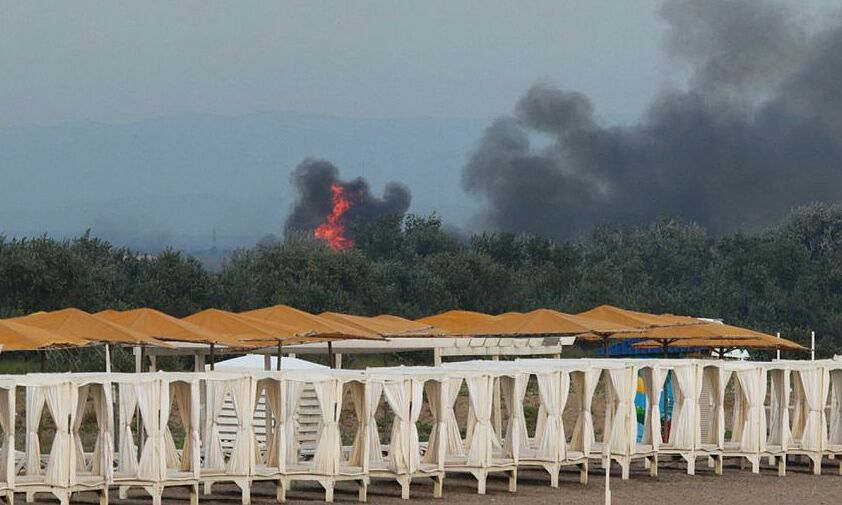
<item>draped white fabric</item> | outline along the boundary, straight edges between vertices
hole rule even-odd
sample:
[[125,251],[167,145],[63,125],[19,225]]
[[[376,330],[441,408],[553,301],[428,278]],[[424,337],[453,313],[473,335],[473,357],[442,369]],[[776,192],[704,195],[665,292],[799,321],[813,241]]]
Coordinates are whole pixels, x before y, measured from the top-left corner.
[[434,463],[443,464],[444,460],[448,454],[460,456],[464,454],[461,436],[453,407],[461,387],[462,379],[449,379],[433,380],[427,381],[424,387],[429,404],[433,422],[428,442],[428,449],[422,459],[423,463]]
[[90,385],[83,385],[78,388],[78,400],[75,407],[75,411],[74,422],[72,428],[74,436],[76,467],[79,469],[87,469],[87,464],[84,457],[84,450],[79,433],[85,412],[90,389]]
[[278,466],[283,470],[287,462],[293,464],[298,462],[299,454],[298,431],[299,425],[297,415],[297,411],[301,396],[305,387],[305,383],[298,381],[287,381],[285,389],[285,397],[281,403],[282,412],[279,417],[281,425],[277,430],[284,434],[280,439],[281,445],[278,449],[279,453],[286,456],[280,461]]
[[792,443],[792,437],[790,431],[789,406],[790,376],[789,370],[773,370],[769,372],[770,386],[770,401],[769,422],[767,442],[767,446],[772,445],[780,446],[782,451],[786,451],[787,447]]
[[165,459],[163,443],[163,438],[160,434],[160,420],[159,411],[162,401],[160,380],[142,382],[137,385],[137,401],[140,412],[142,427],[146,435],[138,465],[137,475],[143,479],[156,481],[162,478],[164,470]]
[[179,415],[179,418],[185,433],[182,452],[177,468],[182,471],[193,471],[198,470],[199,448],[201,447],[197,428],[198,422],[198,409],[194,409],[193,400],[196,396],[198,384],[178,382],[170,384],[170,393]]
[[38,437],[39,426],[45,403],[44,394],[41,387],[33,386],[26,386],[26,439],[25,444],[26,460],[25,469],[27,475],[41,475],[41,454],[40,441]]
[[316,450],[311,467],[313,472],[320,475],[336,475],[339,470],[341,450],[341,436],[338,424],[340,412],[342,395],[342,383],[337,380],[327,380],[313,383],[320,409],[321,417],[321,425]]
[[562,417],[563,411],[566,404],[569,391],[569,374],[565,371],[555,371],[547,373],[543,372],[537,374],[539,398],[540,403],[546,413],[546,417],[540,439],[537,444],[537,456],[555,462],[564,460],[566,456],[566,439]]
[[102,476],[106,481],[110,481],[113,475],[113,455],[114,451],[113,438],[113,409],[111,383],[106,382],[102,384],[96,384],[93,388],[93,394],[91,398],[98,429],[93,455],[90,466],[91,474]]
[[15,451],[14,446],[15,441],[14,436],[14,430],[15,394],[13,386],[8,388],[0,389],[0,427],[5,435],[0,456],[0,481],[8,484],[14,480],[14,476],[10,474],[14,468]]
[[529,375],[524,373],[501,377],[501,387],[507,411],[509,415],[506,430],[504,450],[507,457],[517,459],[521,449],[529,447],[529,440],[523,406],[523,401],[525,397]]
[[204,450],[204,456],[203,467],[207,469],[221,470],[225,468],[226,463],[221,442],[219,423],[219,416],[224,406],[225,398],[230,389],[230,381],[220,380],[207,380],[205,389],[206,393],[205,438],[203,446]]
[[736,375],[741,388],[745,394],[746,405],[744,409],[745,415],[743,422],[743,428],[740,440],[740,450],[747,453],[760,453],[765,450],[766,440],[766,418],[764,406],[764,401],[766,393],[766,377],[765,370],[761,368],[753,369],[737,370]]
[[675,405],[673,409],[672,424],[668,443],[674,448],[680,450],[690,450],[694,448],[696,437],[697,420],[695,415],[698,402],[695,390],[695,383],[696,375],[694,366],[677,366],[673,369],[675,400]]
[[827,397],[828,389],[821,370],[816,368],[800,369],[796,372],[800,380],[804,401],[805,411],[803,430],[801,434],[801,448],[810,451],[820,451],[825,448],[827,441],[826,415],[824,407],[824,402]]
[[725,415],[724,402],[727,384],[731,376],[731,372],[715,366],[705,367],[704,373],[709,381],[711,389],[711,422],[710,429],[711,437],[711,442],[716,448],[720,449],[724,446],[725,440]]
[[605,441],[604,452],[613,454],[615,453],[627,455],[633,453],[636,437],[636,418],[633,403],[636,390],[636,377],[635,370],[631,367],[625,368],[608,369],[610,400],[609,416],[605,417],[608,436]]
[[389,381],[385,383],[383,392],[386,399],[395,416],[392,425],[390,449],[388,461],[390,471],[399,474],[410,474],[417,471],[420,463],[419,441],[417,428],[416,424],[420,415],[422,405],[423,385],[421,381],[408,378],[400,381]]
[[369,462],[379,462],[383,460],[382,453],[382,448],[375,415],[382,396],[383,386],[380,382],[375,381],[368,384],[369,391],[368,406],[364,405],[365,399],[365,384],[357,382],[351,383],[351,392],[355,413],[360,421],[355,436],[349,460],[354,466],[362,466],[364,449],[362,445],[364,431],[368,426],[368,436]]
[[119,404],[119,425],[118,472],[125,474],[136,474],[138,469],[137,449],[131,424],[137,408],[137,395],[136,393],[137,385],[129,383],[120,383],[118,386]]
[[282,423],[280,421],[282,413],[281,403],[283,400],[281,393],[281,382],[273,379],[262,379],[259,384],[265,397],[266,405],[266,415],[272,417],[273,423],[270,430],[267,431],[266,453],[263,458],[263,462],[270,467],[278,467],[280,462],[285,458],[280,448],[284,446],[283,441]]
[[47,485],[62,486],[69,486],[72,478],[75,478],[76,458],[67,456],[71,454],[72,447],[74,446],[72,426],[74,425],[76,413],[77,389],[67,382],[44,387],[44,398],[56,425],[56,430],[48,460],[44,481]]
[[491,377],[484,375],[467,377],[466,381],[468,388],[470,405],[473,410],[476,420],[470,441],[470,448],[468,454],[468,465],[482,467],[490,466],[492,459],[493,441],[496,437],[491,424],[491,415],[493,395],[493,381]]
[[647,445],[652,445],[654,450],[657,450],[661,442],[661,423],[660,400],[665,378],[664,372],[658,367],[647,367],[640,372],[643,379],[647,402],[644,420],[644,429],[641,442]]
[[842,413],[839,412],[842,407],[842,370],[835,370],[829,373],[830,382],[832,386],[832,398],[831,405],[830,428],[828,444],[833,445],[842,445]]
[[240,475],[249,475],[252,469],[254,456],[253,417],[253,403],[255,395],[254,382],[248,375],[240,378],[228,381],[228,390],[231,395],[237,420],[237,430],[229,459],[226,468],[227,474]]
[[595,441],[594,424],[593,420],[592,407],[593,398],[598,382],[599,377],[601,370],[595,368],[584,371],[572,372],[573,383],[577,401],[577,416],[570,445],[571,449],[581,452],[585,454],[589,454]]

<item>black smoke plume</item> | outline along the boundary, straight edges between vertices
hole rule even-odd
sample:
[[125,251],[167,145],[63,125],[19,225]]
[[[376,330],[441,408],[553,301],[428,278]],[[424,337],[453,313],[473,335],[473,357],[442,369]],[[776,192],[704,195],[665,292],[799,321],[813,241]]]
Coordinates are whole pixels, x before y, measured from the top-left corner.
[[[639,223],[662,217],[678,217],[697,222],[718,233],[763,227],[781,218],[791,207],[814,201],[839,202],[842,198],[842,20],[838,15],[819,28],[809,31],[802,15],[783,4],[766,0],[667,0],[660,11],[669,26],[665,45],[670,56],[691,66],[692,74],[686,87],[661,91],[636,125],[608,126],[599,123],[588,96],[540,82],[519,99],[513,115],[498,120],[488,128],[463,173],[464,189],[485,203],[484,223],[498,229],[536,233],[566,239],[602,222]],[[549,147],[533,147],[535,136],[549,136]]]
[[367,223],[385,215],[404,214],[408,210],[411,200],[410,190],[403,184],[392,182],[385,186],[382,199],[372,195],[366,180],[360,177],[347,182],[341,181],[338,168],[328,161],[315,159],[306,159],[295,168],[291,175],[291,181],[298,193],[298,198],[291,213],[285,222],[285,232],[294,231],[311,232],[325,222],[333,207],[333,195],[331,188],[334,183],[344,188],[345,192],[351,203],[351,207],[345,215],[346,224],[351,227],[355,224]]

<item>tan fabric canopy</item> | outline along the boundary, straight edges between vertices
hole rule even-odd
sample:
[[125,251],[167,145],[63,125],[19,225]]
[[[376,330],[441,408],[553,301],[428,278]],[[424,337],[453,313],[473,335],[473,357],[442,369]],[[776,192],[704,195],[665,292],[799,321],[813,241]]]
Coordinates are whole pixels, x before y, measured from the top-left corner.
[[12,322],[47,330],[66,339],[80,340],[91,342],[126,344],[144,344],[169,347],[167,343],[142,333],[125,328],[104,319],[97,317],[75,308],[69,308],[56,311],[36,313],[8,320]]
[[[704,321],[692,317],[667,314],[662,314],[658,315],[624,309],[608,305],[601,305],[587,311],[582,312],[576,315],[622,325],[626,327],[641,329],[642,328],[652,328],[670,326],[681,326],[703,324]],[[636,336],[629,335],[625,338],[636,338]]]
[[499,335],[505,331],[506,322],[502,317],[469,311],[457,310],[453,310],[416,320],[418,322],[443,329],[455,336],[470,336]]
[[382,315],[374,317],[368,317],[330,312],[326,312],[319,315],[320,318],[325,319],[364,331],[378,334],[387,337],[410,337],[433,336],[450,336],[447,331],[427,324],[391,315]]
[[52,347],[69,346],[83,346],[91,342],[85,339],[63,336],[44,329],[7,320],[6,321],[0,320],[0,344],[3,350],[34,350]]
[[243,347],[259,347],[267,344],[260,342],[269,342],[274,343],[279,340],[286,341],[301,341],[297,336],[297,330],[291,327],[217,309],[208,309],[183,318],[183,320],[203,328],[209,329],[225,336]]
[[204,327],[168,315],[157,310],[146,308],[121,311],[108,310],[100,312],[95,315],[123,327],[164,340],[181,341],[233,346],[241,344],[238,340]]
[[325,339],[341,339],[345,338],[368,339],[381,339],[380,335],[376,332],[348,325],[341,322],[324,318],[284,305],[277,305],[245,312],[240,314],[266,322],[279,324],[294,330],[296,336],[318,337]]
[[502,328],[505,334],[520,335],[582,335],[594,332],[603,333],[613,333],[623,331],[635,331],[633,327],[609,321],[604,321],[582,316],[568,314],[549,309],[539,309],[526,313],[511,312],[498,316],[504,323]]

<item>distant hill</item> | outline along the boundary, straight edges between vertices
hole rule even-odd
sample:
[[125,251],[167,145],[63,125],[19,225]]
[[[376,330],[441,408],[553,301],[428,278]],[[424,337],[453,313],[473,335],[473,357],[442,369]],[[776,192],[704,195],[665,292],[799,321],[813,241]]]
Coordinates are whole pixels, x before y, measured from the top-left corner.
[[339,118],[297,113],[257,113],[234,117],[196,114],[173,116],[127,124],[75,122],[49,126],[0,127],[0,234],[71,236],[91,227],[96,235],[146,251],[168,246],[198,250],[211,248],[214,228],[219,249],[250,245],[264,236],[282,233],[283,222],[295,196],[289,184],[289,171],[307,156],[329,159],[341,169],[343,178],[366,177],[378,195],[387,181],[396,180],[407,184],[413,192],[412,213],[437,212],[455,226],[464,226],[475,208],[459,188],[460,172],[466,158],[487,125],[488,119],[430,118],[381,119]]

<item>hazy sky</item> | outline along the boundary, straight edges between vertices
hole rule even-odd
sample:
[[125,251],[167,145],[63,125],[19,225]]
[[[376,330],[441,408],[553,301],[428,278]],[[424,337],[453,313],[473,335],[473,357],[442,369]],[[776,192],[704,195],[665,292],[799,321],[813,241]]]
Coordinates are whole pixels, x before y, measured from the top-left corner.
[[544,1],[285,2],[111,1],[40,2],[0,0],[0,125],[49,124],[71,120],[121,122],[186,112],[231,114],[286,110],[356,117],[452,116],[489,117],[508,112],[519,94],[538,79],[547,78],[570,88],[587,90],[602,113],[613,118],[627,118],[639,112],[653,92],[681,72],[666,61],[659,47],[663,29],[656,0]]

